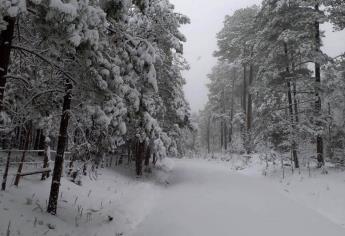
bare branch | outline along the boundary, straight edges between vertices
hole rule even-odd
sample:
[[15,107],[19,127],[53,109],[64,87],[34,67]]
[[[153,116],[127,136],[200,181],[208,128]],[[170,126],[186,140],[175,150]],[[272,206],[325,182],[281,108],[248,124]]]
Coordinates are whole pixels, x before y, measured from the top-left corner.
[[30,82],[25,78],[18,75],[6,74],[8,75],[3,76],[7,79],[12,79],[19,80],[25,83],[26,85],[31,86]]

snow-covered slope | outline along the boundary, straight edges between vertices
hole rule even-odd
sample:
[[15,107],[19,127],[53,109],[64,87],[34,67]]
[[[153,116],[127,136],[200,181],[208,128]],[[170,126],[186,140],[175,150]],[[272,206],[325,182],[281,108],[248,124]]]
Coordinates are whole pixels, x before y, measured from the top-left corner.
[[58,215],[55,217],[45,212],[51,181],[50,179],[43,182],[39,180],[40,176],[32,176],[22,179],[19,189],[11,185],[6,192],[0,192],[0,235],[5,235],[10,223],[10,227],[11,235],[19,235],[32,236],[37,235],[60,236],[113,236],[125,232],[129,232],[133,229],[143,220],[154,205],[159,193],[160,185],[153,180],[132,178],[126,170],[117,171],[109,169],[100,169],[97,181],[88,177],[83,178],[83,185],[79,186],[65,179],[62,180],[61,193],[59,201]]

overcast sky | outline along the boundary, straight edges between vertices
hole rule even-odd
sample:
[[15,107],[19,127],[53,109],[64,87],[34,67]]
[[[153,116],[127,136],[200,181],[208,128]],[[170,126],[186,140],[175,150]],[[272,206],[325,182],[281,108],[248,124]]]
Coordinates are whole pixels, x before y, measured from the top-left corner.
[[[184,46],[185,56],[191,66],[191,70],[184,73],[187,83],[185,90],[186,96],[194,112],[202,109],[207,101],[207,96],[208,92],[206,86],[208,82],[207,75],[217,60],[212,55],[217,48],[216,35],[222,28],[225,15],[231,15],[235,10],[255,4],[260,4],[261,0],[175,0],[170,0],[175,6],[177,11],[189,16],[191,20],[191,24],[183,27],[182,31],[187,37],[188,42]],[[325,40],[325,49],[331,56],[335,56],[345,51],[345,32],[328,34]]]

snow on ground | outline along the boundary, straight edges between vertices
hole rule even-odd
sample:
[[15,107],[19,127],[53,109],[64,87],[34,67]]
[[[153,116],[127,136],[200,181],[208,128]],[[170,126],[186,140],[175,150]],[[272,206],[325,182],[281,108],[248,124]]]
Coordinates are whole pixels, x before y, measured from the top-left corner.
[[336,236],[345,235],[345,229],[334,223],[315,211],[305,207],[282,194],[266,177],[250,176],[230,171],[228,167],[220,163],[203,160],[178,160],[169,180],[170,186],[163,191],[156,207],[140,225],[132,236],[198,236],[221,235],[249,236],[253,235],[266,236],[289,236],[293,235],[314,236],[329,235]]
[[328,169],[328,175],[321,174],[319,170],[311,170],[311,176],[309,176],[308,170],[302,170],[301,173],[294,173],[292,176],[291,172],[283,179],[276,173],[273,175],[275,182],[280,189],[282,193],[301,204],[310,208],[325,216],[330,220],[339,225],[345,227],[345,174],[343,171],[335,169]]
[[316,211],[335,223],[344,227],[345,227],[345,172],[339,168],[335,168],[331,163],[326,163],[326,169],[329,174],[323,174],[322,170],[315,168],[316,163],[311,163],[311,168],[307,168],[307,164],[302,161],[300,170],[296,170],[292,171],[290,166],[284,166],[284,177],[280,161],[276,161],[274,165],[270,160],[267,164],[264,155],[254,154],[250,160],[243,161],[243,157],[237,155],[233,156],[228,166],[233,169],[238,170],[239,173],[255,177],[259,177],[265,175],[267,181],[271,181],[284,195],[298,202],[298,203],[308,207]]
[[[126,170],[100,169],[97,180],[87,177],[83,178],[82,186],[77,185],[64,178],[62,179],[61,192],[57,217],[52,216],[45,212],[51,181],[51,179],[44,181],[40,181],[40,175],[25,177],[22,180],[19,188],[11,186],[4,192],[0,192],[0,235],[5,235],[10,222],[11,235],[18,235],[31,236],[37,235],[60,236],[113,236],[122,235],[123,232],[130,232],[143,220],[154,205],[158,197],[161,186],[155,180],[146,178],[138,179],[131,177],[130,173],[134,173],[134,170]],[[113,217],[113,220],[109,221],[109,217]],[[10,178],[9,182],[13,180]]]
[[[60,201],[57,218],[45,213],[46,201],[49,194],[50,180],[42,182],[37,175],[24,178],[19,188],[11,186],[6,192],[0,192],[0,235],[5,235],[10,221],[11,235],[92,236],[199,236],[219,235],[250,236],[283,236],[287,235],[320,236],[329,235],[336,236],[345,235],[345,191],[345,176],[343,172],[329,168],[329,175],[321,175],[319,170],[312,170],[310,178],[308,170],[302,169],[301,173],[296,172],[292,175],[286,167],[284,180],[278,163],[275,167],[271,162],[266,170],[266,163],[259,154],[249,158],[233,154],[230,158],[225,156],[220,158],[175,160],[167,159],[158,165],[152,176],[139,179],[132,177],[133,169],[100,169],[98,179],[84,178],[82,186],[78,186],[66,179],[62,181]],[[109,221],[109,216],[114,218]]]

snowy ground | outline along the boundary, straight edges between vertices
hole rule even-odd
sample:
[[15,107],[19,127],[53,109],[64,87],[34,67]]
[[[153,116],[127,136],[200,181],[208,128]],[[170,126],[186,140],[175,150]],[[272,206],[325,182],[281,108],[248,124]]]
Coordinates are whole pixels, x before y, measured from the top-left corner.
[[[320,236],[328,235],[335,236],[345,235],[345,176],[343,172],[333,170],[327,175],[322,175],[317,171],[313,171],[310,178],[308,171],[292,174],[287,171],[284,180],[278,170],[272,168],[266,177],[262,175],[263,163],[254,159],[244,163],[240,157],[236,161],[194,160],[174,160],[174,168],[169,172],[173,166],[172,162],[169,158],[162,167],[163,171],[155,172],[155,176],[150,178],[134,179],[126,170],[102,170],[96,181],[84,177],[82,186],[78,186],[64,179],[62,185],[62,195],[57,217],[50,216],[39,208],[45,209],[50,184],[50,180],[43,182],[39,181],[39,176],[33,176],[24,180],[18,189],[12,186],[5,192],[0,192],[0,235],[5,235],[10,221],[11,235],[94,236],[195,236],[223,235],[246,236],[283,236],[287,235]],[[115,217],[111,222],[107,216]]]
[[336,236],[345,235],[345,229],[313,210],[287,197],[278,187],[265,177],[251,176],[235,173],[223,165],[206,161],[185,160],[176,162],[176,167],[170,179],[170,187],[164,190],[156,207],[137,229],[133,236],[197,236],[222,235],[249,236],[253,235],[266,236],[289,236],[293,235],[314,236],[329,235]]
[[[129,171],[134,172],[133,170],[123,170],[101,169],[97,180],[87,177],[83,178],[83,183],[81,187],[66,179],[62,179],[61,194],[59,200],[58,217],[53,217],[45,212],[51,181],[50,179],[44,182],[40,181],[40,175],[24,178],[18,189],[11,185],[6,192],[0,192],[0,235],[5,235],[10,221],[11,235],[37,236],[41,235],[56,236],[113,236],[122,235],[123,232],[130,232],[143,220],[156,203],[161,188],[160,183],[145,178],[138,180],[130,176]],[[111,222],[108,216],[113,217]]]

